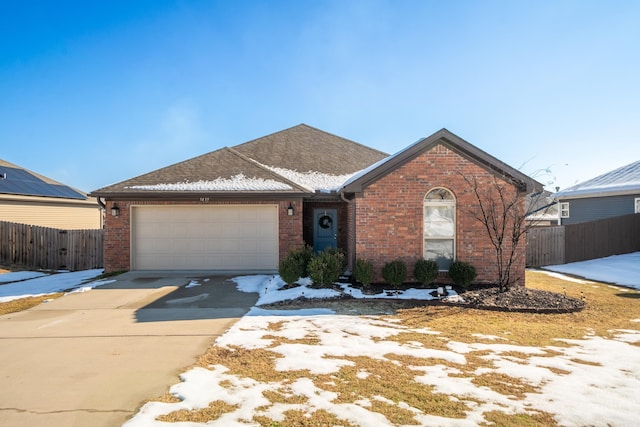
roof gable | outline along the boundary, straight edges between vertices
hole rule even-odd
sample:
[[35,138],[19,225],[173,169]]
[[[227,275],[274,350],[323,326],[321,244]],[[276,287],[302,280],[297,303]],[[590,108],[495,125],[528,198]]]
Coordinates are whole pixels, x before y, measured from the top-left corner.
[[597,197],[619,195],[640,193],[640,160],[570,187],[555,194],[555,199],[567,199],[576,198]]
[[87,195],[81,192],[61,183],[26,169],[14,164],[0,159],[0,194],[6,194],[22,196],[31,196],[80,200],[87,200]]
[[430,136],[422,139],[393,155],[386,158],[355,175],[345,183],[340,191],[354,193],[358,193],[371,184],[397,169],[406,163],[437,145],[441,144],[498,175],[509,179],[523,191],[530,192],[542,190],[543,185],[494,157],[474,146],[446,129],[442,129]]

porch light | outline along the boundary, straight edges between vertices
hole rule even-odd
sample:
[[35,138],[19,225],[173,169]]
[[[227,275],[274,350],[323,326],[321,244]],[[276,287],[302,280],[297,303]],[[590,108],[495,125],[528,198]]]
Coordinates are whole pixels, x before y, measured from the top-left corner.
[[111,212],[112,216],[117,217],[118,217],[120,212],[120,208],[114,203],[111,209]]
[[287,215],[289,216],[293,216],[294,214],[294,208],[291,203],[290,203],[287,209]]

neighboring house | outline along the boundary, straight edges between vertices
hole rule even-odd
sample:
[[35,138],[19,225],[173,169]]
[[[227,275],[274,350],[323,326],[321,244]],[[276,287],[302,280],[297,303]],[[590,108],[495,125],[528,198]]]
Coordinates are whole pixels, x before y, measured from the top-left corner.
[[102,228],[102,211],[95,198],[88,197],[85,193],[9,162],[0,159],[0,221],[5,221],[67,230],[76,229],[97,229]]
[[630,164],[560,191],[554,195],[554,199],[558,201],[559,223],[563,225],[574,224],[636,213],[640,213],[640,160]]
[[558,224],[558,204],[553,198],[553,194],[548,191],[544,191],[541,193],[534,193],[527,195],[526,204],[527,213],[526,220],[529,227],[542,227],[556,225]]
[[541,185],[444,129],[392,156],[303,124],[230,148],[225,148],[94,191],[92,195],[103,199],[107,207],[105,230],[105,271],[163,269],[264,270],[274,271],[289,251],[307,243],[319,251],[333,246],[344,250],[351,266],[356,257],[372,260],[379,273],[384,262],[401,258],[412,272],[415,261],[424,257],[438,259],[443,271],[454,258],[472,263],[478,270],[480,281],[495,281],[496,269],[484,227],[462,209],[475,203],[463,176],[475,176],[480,182],[497,177],[510,183],[524,201],[524,195]]

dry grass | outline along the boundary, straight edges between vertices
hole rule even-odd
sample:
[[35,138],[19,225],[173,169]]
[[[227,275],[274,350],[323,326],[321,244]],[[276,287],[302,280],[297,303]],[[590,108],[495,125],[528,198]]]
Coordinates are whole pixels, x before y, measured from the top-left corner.
[[[495,341],[528,346],[564,345],[556,339],[581,339],[586,335],[593,334],[608,338],[612,336],[614,329],[631,329],[638,330],[639,324],[631,321],[640,317],[640,292],[601,284],[585,285],[564,281],[539,272],[528,271],[527,276],[527,287],[561,293],[580,298],[584,295],[588,306],[580,312],[565,314],[539,314],[496,312],[450,307],[432,306],[403,310],[397,313],[405,325],[413,327],[427,327],[440,332],[449,339],[464,342],[476,342],[479,340],[472,334],[492,335],[506,339]],[[431,342],[432,337],[424,337]]]
[[237,406],[228,404],[222,401],[215,401],[210,403],[208,407],[196,410],[180,410],[156,418],[160,421],[169,422],[179,422],[186,421],[204,423],[216,420],[225,413],[230,412],[238,408]]
[[[420,367],[440,365],[451,369],[450,377],[470,378],[476,386],[487,388],[515,400],[520,400],[528,393],[540,392],[538,388],[520,379],[485,369],[478,375],[478,369],[495,367],[488,350],[465,353],[466,363],[461,365],[446,360],[389,354],[382,360],[369,357],[340,357],[352,363],[329,375],[314,375],[307,371],[276,371],[275,364],[280,355],[269,349],[284,343],[294,343],[312,346],[320,343],[314,334],[294,340],[285,339],[275,334],[283,328],[285,321],[269,323],[266,336],[273,341],[270,348],[253,349],[212,347],[198,362],[199,366],[207,367],[217,364],[227,367],[231,375],[280,384],[262,395],[273,404],[306,405],[308,398],[291,393],[288,386],[298,379],[308,377],[318,389],[336,393],[335,404],[351,404],[357,402],[369,402],[367,410],[382,414],[394,425],[416,425],[415,410],[432,415],[456,419],[464,418],[468,410],[482,402],[473,397],[448,395],[436,392],[433,387],[415,381]],[[603,284],[585,285],[567,282],[538,272],[527,272],[527,286],[586,299],[588,308],[580,312],[569,314],[546,314],[504,313],[452,307],[432,306],[403,310],[391,318],[410,328],[427,328],[440,334],[402,332],[395,336],[384,338],[404,343],[420,343],[427,348],[449,350],[447,342],[507,344],[539,348],[543,352],[536,357],[552,357],[560,355],[558,351],[541,347],[571,345],[557,339],[581,339],[588,335],[611,337],[616,329],[640,330],[640,323],[631,320],[640,318],[640,292],[611,287]],[[252,421],[262,426],[353,426],[349,422],[323,410],[295,410],[285,411],[282,421],[257,414]],[[557,426],[551,414],[532,409],[515,414],[508,411],[492,410],[484,413],[485,425],[514,426]],[[219,416],[220,411],[232,411],[234,406],[215,401],[211,407],[198,411],[180,411],[167,415],[166,420],[194,421]],[[518,351],[506,351],[500,355],[518,363],[525,363],[531,355]],[[568,375],[567,371],[550,367],[556,375]],[[595,364],[584,360],[573,359],[574,363]]]
[[56,294],[51,294],[34,297],[21,298],[16,300],[0,303],[0,315],[3,315],[22,311],[27,310],[40,304],[45,301],[62,297],[65,293],[54,293]]

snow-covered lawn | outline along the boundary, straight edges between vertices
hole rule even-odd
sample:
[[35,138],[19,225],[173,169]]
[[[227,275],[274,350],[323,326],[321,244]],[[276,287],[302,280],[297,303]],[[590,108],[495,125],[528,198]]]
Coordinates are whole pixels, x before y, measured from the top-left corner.
[[[127,423],[125,427],[286,425],[294,415],[317,422],[318,413],[332,418],[330,425],[367,426],[419,425],[430,426],[474,426],[504,417],[512,425],[537,420],[539,425],[558,423],[562,425],[626,426],[638,424],[637,396],[640,392],[640,305],[636,312],[634,304],[640,301],[631,290],[613,291],[612,295],[631,295],[623,300],[633,309],[624,327],[611,329],[606,337],[587,330],[581,339],[552,335],[558,339],[540,346],[526,345],[512,340],[509,321],[501,323],[498,333],[472,333],[464,339],[446,328],[436,329],[431,324],[414,326],[397,316],[337,316],[329,310],[275,311],[261,309],[259,305],[303,295],[310,298],[334,295],[336,291],[310,288],[308,284],[285,291],[277,291],[285,284],[276,276],[247,276],[234,279],[239,290],[260,293],[259,304],[216,341],[213,347],[220,356],[207,367],[195,367],[181,375],[182,382],[171,387],[170,391],[179,401],[149,402]],[[570,274],[611,283],[620,283],[640,289],[639,253],[553,268],[567,267]],[[12,276],[22,281],[0,286],[0,298],[16,298],[21,292],[40,294],[73,288],[82,288],[84,280],[101,272],[93,270],[88,272],[64,273],[29,279],[28,274]],[[272,355],[273,375],[262,379],[237,373],[232,354],[245,354],[257,363],[266,355]],[[387,387],[403,381],[431,398],[410,401],[387,395]],[[163,422],[158,417],[178,411],[188,415],[200,412],[210,414],[223,407],[219,414],[204,417],[209,421]],[[568,290],[573,286],[606,289],[598,284],[553,273],[547,274],[564,279]],[[415,289],[397,297],[432,299],[431,292]],[[352,398],[345,396],[344,387],[360,382],[359,395]],[[343,284],[343,291],[357,298],[366,296]],[[384,379],[380,366],[397,373],[397,377]],[[557,315],[563,322],[571,321],[571,315]],[[431,404],[439,405],[436,413],[429,410]],[[449,405],[452,412],[443,411]]]
[[597,259],[558,265],[546,266],[545,269],[553,271],[587,278],[591,280],[600,281],[617,284],[634,288],[640,290],[640,252],[630,253],[631,254],[618,255]]
[[44,295],[64,291],[85,291],[98,286],[113,282],[115,280],[104,280],[87,282],[103,273],[103,269],[94,269],[74,272],[62,271],[52,274],[48,274],[40,272],[33,272],[25,271],[0,274],[0,302],[6,302],[26,297]]

